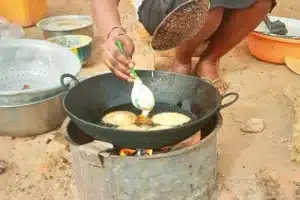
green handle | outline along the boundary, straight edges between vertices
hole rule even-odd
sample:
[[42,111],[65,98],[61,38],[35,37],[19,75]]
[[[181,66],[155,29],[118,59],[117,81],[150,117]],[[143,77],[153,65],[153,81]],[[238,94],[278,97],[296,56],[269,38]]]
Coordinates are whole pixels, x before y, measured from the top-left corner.
[[122,54],[126,54],[124,50],[124,49],[123,45],[121,41],[116,41],[116,43],[115,43],[117,47],[118,47]]
[[[123,43],[120,41],[116,41],[116,43],[115,43],[117,47],[118,47],[122,54],[126,55],[127,56],[125,51],[124,50]],[[139,79],[139,77],[134,69],[135,68],[130,68],[130,72],[134,77],[135,78]]]
[[134,77],[139,79],[139,77],[136,72],[134,68],[130,68],[130,72]]

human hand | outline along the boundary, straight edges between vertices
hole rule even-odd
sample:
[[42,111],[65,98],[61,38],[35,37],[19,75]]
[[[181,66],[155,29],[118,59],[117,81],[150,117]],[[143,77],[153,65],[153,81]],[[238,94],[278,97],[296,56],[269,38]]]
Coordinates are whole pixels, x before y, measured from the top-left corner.
[[[133,60],[131,59],[135,49],[134,44],[131,38],[125,34],[117,34],[119,35],[109,37],[105,42],[103,45],[104,55],[104,60],[106,65],[112,72],[114,74],[118,77],[124,80],[131,81],[132,83],[133,79],[133,78],[130,74],[130,68],[134,67],[135,64]],[[117,40],[123,44],[124,49],[124,53],[122,53],[116,44]]]

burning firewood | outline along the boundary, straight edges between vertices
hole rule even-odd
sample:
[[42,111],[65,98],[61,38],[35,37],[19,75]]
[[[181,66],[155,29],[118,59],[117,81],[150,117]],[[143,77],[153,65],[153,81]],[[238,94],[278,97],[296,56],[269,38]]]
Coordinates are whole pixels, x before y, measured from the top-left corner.
[[119,154],[121,155],[119,156],[130,156],[135,155],[137,151],[132,149],[121,149]]
[[[172,147],[164,147],[160,150],[165,153],[166,153],[172,150],[172,151],[176,150],[190,146],[197,144],[201,139],[201,133],[200,131],[198,132],[189,138],[183,141]],[[127,156],[138,156],[149,155],[149,156],[153,155],[153,150],[151,149],[136,149],[138,150],[132,149],[126,149],[124,148],[120,150],[119,155],[124,157]]]
[[153,150],[151,149],[140,149],[136,150],[132,149],[121,149],[119,154],[124,157],[127,156],[136,156],[151,155],[149,156],[153,155]]

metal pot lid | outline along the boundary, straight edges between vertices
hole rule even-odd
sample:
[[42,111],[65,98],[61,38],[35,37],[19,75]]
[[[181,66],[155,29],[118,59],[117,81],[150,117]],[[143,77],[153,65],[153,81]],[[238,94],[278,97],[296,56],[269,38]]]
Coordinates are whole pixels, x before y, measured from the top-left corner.
[[176,8],[162,21],[155,31],[153,37],[151,44],[154,50],[166,50],[171,49],[177,46],[185,41],[190,39],[194,37],[201,29],[204,25],[208,11],[209,6],[207,5],[209,4],[207,0],[189,0]]
[[39,29],[47,31],[71,31],[80,29],[85,28],[91,26],[94,22],[92,17],[87,15],[63,15],[59,16],[54,16],[47,18],[44,19],[38,22],[37,23],[36,25]]

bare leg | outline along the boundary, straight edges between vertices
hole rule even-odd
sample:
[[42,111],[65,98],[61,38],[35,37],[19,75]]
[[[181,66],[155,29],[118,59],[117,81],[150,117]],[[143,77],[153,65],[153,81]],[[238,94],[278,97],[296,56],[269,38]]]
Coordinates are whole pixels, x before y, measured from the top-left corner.
[[[205,77],[208,79],[213,80],[219,77],[218,73],[219,67],[218,63],[221,57],[223,56],[235,46],[241,42],[250,32],[254,30],[268,13],[272,5],[272,0],[258,0],[249,7],[244,9],[231,10],[226,20],[223,20],[219,28],[216,32],[210,39],[210,43],[205,51],[202,56],[201,60],[197,64],[197,75],[201,77]],[[223,81],[219,81],[219,83],[215,86],[219,89],[220,93],[224,93],[225,89],[227,88],[227,84]]]
[[184,43],[177,47],[176,48],[176,54],[174,63],[169,67],[170,71],[175,72],[186,74],[190,73],[191,67],[191,61],[192,55],[198,46],[204,41],[210,37],[217,30],[221,23],[224,11],[224,9],[222,8],[214,8],[209,11],[204,27],[201,30],[193,39],[185,41]]

